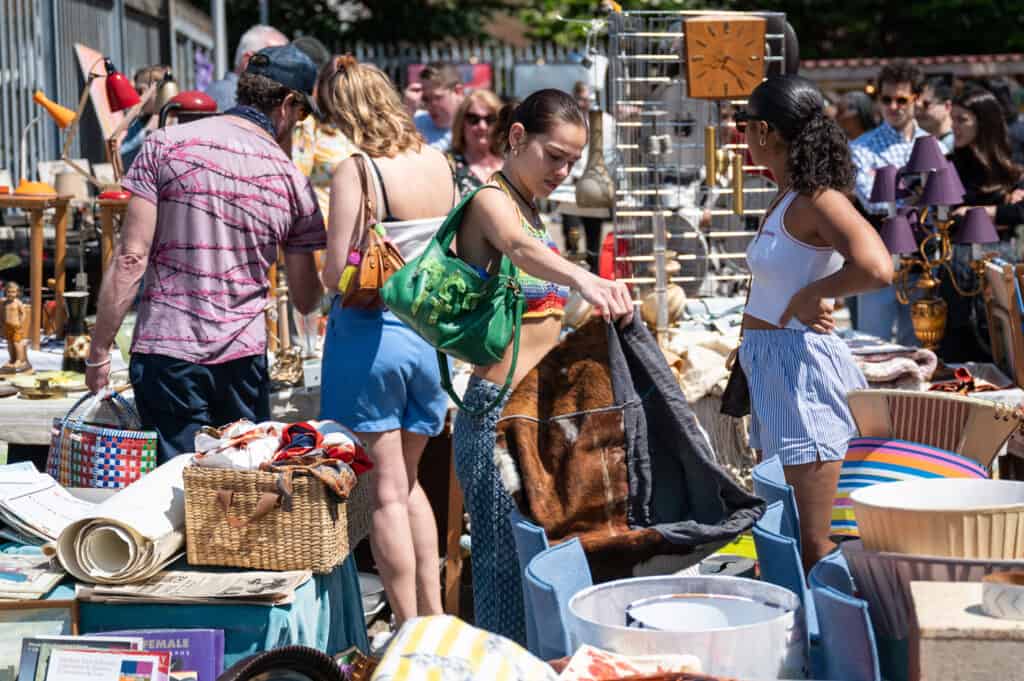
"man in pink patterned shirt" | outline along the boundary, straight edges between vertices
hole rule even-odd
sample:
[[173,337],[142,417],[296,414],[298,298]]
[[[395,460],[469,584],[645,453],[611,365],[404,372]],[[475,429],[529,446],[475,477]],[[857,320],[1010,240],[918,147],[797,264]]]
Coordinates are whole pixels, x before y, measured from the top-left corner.
[[148,138],[122,183],[133,195],[128,205],[121,241],[101,287],[87,373],[88,388],[96,392],[108,383],[109,347],[143,280],[131,352],[130,376],[143,426],[160,432],[159,462],[193,449],[194,433],[204,425],[220,426],[240,418],[269,419],[269,380],[267,372],[265,315],[269,289],[268,271],[283,246],[291,301],[303,315],[315,309],[322,291],[312,253],[325,247],[324,223],[311,185],[289,159],[293,126],[312,111],[311,96],[317,70],[311,61],[293,46],[266,48],[253,56],[238,85],[239,106],[218,116],[155,131]]

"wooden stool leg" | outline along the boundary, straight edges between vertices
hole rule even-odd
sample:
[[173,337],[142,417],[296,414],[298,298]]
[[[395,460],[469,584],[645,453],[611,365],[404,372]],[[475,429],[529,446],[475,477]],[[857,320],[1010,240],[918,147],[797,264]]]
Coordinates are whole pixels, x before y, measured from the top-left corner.
[[35,350],[39,350],[41,345],[42,299],[43,271],[43,210],[33,209],[30,213],[30,276],[31,298],[30,337],[31,347]]
[[55,321],[55,329],[58,336],[63,336],[65,317],[65,312],[63,296],[65,290],[66,248],[68,212],[68,206],[66,202],[57,206],[55,216],[55,239],[54,262]]

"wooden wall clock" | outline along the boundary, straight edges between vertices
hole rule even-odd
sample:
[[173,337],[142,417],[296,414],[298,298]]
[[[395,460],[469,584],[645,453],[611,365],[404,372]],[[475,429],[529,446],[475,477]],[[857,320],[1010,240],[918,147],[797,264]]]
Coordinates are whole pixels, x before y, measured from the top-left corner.
[[747,97],[763,79],[764,69],[766,21],[764,17],[752,16],[699,16],[685,20],[685,54],[688,97],[700,99],[726,99]]

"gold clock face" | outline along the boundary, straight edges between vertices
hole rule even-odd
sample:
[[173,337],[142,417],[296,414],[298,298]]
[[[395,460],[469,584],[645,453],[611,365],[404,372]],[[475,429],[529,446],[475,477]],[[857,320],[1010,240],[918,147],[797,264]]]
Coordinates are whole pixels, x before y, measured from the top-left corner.
[[763,79],[765,44],[765,19],[761,17],[696,17],[685,21],[686,68],[689,97],[705,99],[728,99],[748,96]]

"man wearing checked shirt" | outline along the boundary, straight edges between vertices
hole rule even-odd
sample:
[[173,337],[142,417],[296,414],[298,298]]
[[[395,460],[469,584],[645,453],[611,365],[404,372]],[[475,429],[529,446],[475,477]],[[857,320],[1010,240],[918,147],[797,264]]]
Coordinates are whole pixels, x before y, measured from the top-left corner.
[[[877,77],[877,87],[884,120],[880,126],[860,136],[850,144],[852,161],[856,171],[855,192],[862,207],[867,213],[880,217],[885,214],[886,204],[872,204],[869,200],[876,169],[889,165],[901,167],[908,162],[915,139],[929,134],[918,126],[915,119],[915,105],[924,85],[924,74],[919,68],[898,59],[884,66]],[[897,327],[896,340],[901,344],[915,347],[918,343],[912,325],[908,306],[898,303],[895,287],[891,286],[878,291],[858,296],[857,330],[877,336],[887,341],[892,339],[894,321]]]

